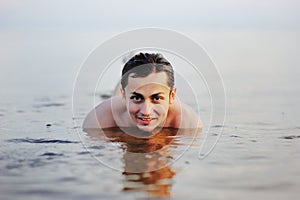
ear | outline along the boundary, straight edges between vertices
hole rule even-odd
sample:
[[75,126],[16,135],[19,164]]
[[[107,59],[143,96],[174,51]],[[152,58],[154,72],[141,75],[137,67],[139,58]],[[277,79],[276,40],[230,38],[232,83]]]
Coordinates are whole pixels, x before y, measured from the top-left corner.
[[122,97],[122,101],[125,105],[126,103],[126,96],[125,92],[122,87],[120,87],[120,92]]
[[176,88],[174,87],[170,93],[169,103],[172,104],[175,100],[176,92]]

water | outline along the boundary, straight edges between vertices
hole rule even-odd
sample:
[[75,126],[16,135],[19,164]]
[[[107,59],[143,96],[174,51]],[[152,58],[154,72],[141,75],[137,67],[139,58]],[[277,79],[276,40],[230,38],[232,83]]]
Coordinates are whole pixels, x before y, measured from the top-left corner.
[[[112,140],[105,138],[95,138],[95,135],[82,132],[80,125],[91,105],[86,105],[84,99],[92,97],[90,91],[86,91],[78,105],[74,122],[72,118],[72,86],[77,68],[94,44],[98,37],[98,33],[73,35],[74,41],[69,38],[70,34],[60,35],[51,35],[43,34],[38,37],[31,35],[24,40],[17,34],[10,36],[1,32],[1,37],[5,45],[9,56],[3,56],[1,70],[0,128],[1,132],[0,173],[0,199],[7,199],[88,199],[142,199],[146,198],[199,199],[299,199],[300,175],[300,147],[299,102],[300,98],[298,57],[296,53],[299,45],[298,31],[240,31],[210,32],[190,31],[190,35],[205,44],[206,48],[218,66],[223,77],[227,95],[227,115],[223,133],[211,154],[202,160],[198,159],[199,149],[208,128],[195,140],[192,136],[176,135],[176,130],[163,130],[167,135],[162,144],[167,143],[168,150],[158,157],[152,156],[156,159],[154,163],[161,163],[162,168],[144,173],[134,173],[137,169],[128,152],[148,151],[136,143],[149,147],[160,149],[157,143],[120,138],[120,130],[110,130]],[[11,42],[22,39],[22,48],[32,50],[23,55]],[[204,124],[208,121],[209,110],[205,103],[200,109]],[[212,124],[210,138],[218,138],[213,132],[220,128],[223,124]],[[100,91],[97,101],[101,101],[108,93]],[[149,156],[136,158],[146,164]],[[93,35],[92,39],[88,40],[83,36]],[[81,44],[86,45],[79,49],[73,48]],[[61,51],[53,51],[61,44]],[[50,45],[49,40],[57,41]],[[61,55],[70,56],[67,60]]]

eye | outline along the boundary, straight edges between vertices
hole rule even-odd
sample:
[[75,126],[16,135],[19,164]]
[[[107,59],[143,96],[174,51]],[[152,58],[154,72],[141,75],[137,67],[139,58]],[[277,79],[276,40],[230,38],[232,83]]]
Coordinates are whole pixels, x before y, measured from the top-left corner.
[[158,101],[160,100],[160,97],[159,96],[155,96],[154,98],[153,96],[153,100]]
[[156,95],[152,97],[152,99],[154,102],[158,102],[162,100],[164,100],[164,98],[162,96]]
[[143,99],[139,96],[133,95],[135,96],[131,96],[130,99],[134,101],[132,102],[136,102],[137,103],[142,101]]

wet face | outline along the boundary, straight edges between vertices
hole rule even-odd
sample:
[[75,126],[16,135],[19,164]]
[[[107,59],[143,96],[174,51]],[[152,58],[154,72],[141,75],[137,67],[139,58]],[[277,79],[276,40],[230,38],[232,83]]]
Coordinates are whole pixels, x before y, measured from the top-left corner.
[[173,103],[175,95],[175,89],[171,91],[167,83],[167,74],[164,72],[160,72],[156,73],[152,73],[145,77],[133,77],[129,75],[128,82],[127,86],[125,87],[125,91],[121,91],[123,96],[123,100],[126,105],[127,111],[133,125],[138,127],[139,129],[147,132],[151,132],[158,127],[163,127],[168,114],[169,106]]

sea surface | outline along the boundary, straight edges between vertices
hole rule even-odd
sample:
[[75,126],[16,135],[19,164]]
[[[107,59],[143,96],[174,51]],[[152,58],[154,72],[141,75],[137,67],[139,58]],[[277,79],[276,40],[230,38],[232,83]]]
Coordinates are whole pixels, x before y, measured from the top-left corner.
[[[15,32],[0,32],[1,47],[0,102],[0,199],[6,200],[25,199],[265,199],[300,199],[300,85],[299,76],[300,72],[298,50],[300,44],[299,31],[279,30],[245,30],[211,31],[188,30],[183,32],[203,46],[217,67],[224,83],[226,98],[226,113],[219,114],[225,119],[225,123],[210,123],[211,111],[210,98],[207,91],[197,93],[200,100],[197,106],[191,99],[192,94],[184,93],[184,85],[177,81],[178,89],[182,88],[179,97],[191,105],[200,114],[204,124],[203,133],[196,135],[192,130],[162,129],[160,135],[147,138],[136,138],[119,129],[111,129],[104,132],[100,130],[82,131],[81,124],[86,114],[94,106],[89,103],[91,98],[97,104],[113,94],[112,87],[103,88],[80,86],[80,96],[73,96],[73,88],[77,73],[91,51],[118,31],[110,32],[50,33],[41,31],[37,33]],[[196,85],[190,86],[195,90],[205,90],[203,80],[193,80]],[[202,146],[206,151],[200,152]]]

